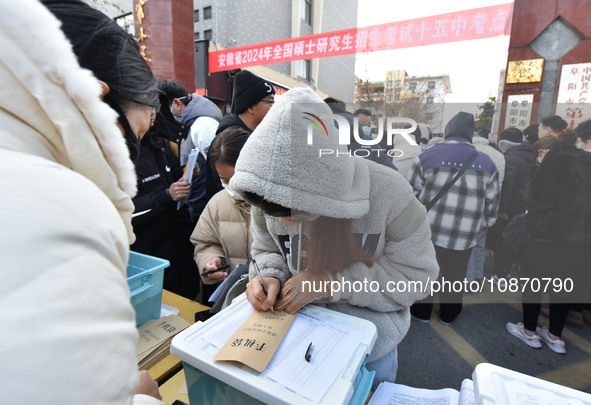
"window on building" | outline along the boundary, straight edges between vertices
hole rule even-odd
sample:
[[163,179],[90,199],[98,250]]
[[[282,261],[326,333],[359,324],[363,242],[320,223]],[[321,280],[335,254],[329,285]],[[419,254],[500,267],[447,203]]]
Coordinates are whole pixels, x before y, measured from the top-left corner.
[[435,89],[435,81],[428,81],[428,89]]
[[204,39],[207,40],[212,40],[212,30],[205,30],[204,33]]
[[392,80],[388,80],[387,83],[387,87],[390,88],[392,87],[393,82]]
[[428,96],[426,99],[426,103],[429,104],[433,104],[434,100],[434,97],[432,96]]
[[408,90],[412,92],[416,91],[417,85],[417,83],[416,82],[413,82],[409,83],[409,85]]
[[301,0],[301,12],[302,20],[304,20],[307,24],[312,25],[312,0]]
[[395,87],[400,87],[401,85],[401,80],[396,80],[395,83]]
[[402,89],[399,88],[395,89],[395,93],[394,94],[395,100],[400,100],[401,90]]
[[133,36],[135,36],[135,32],[134,17],[132,13],[128,13],[128,14],[123,15],[114,19],[117,24],[121,27],[128,33]]
[[212,7],[210,6],[206,7],[204,7],[203,12],[203,18],[204,20],[211,19],[212,17]]
[[392,98],[391,95],[387,95],[386,97],[386,101],[387,103],[391,103],[392,102]]
[[302,79],[306,80],[310,80],[310,73],[311,61],[309,60],[300,60],[298,61],[297,62],[297,76]]
[[195,32],[194,35],[194,40],[196,41],[200,39],[200,34],[199,32]]
[[199,10],[194,10],[194,22],[198,22],[199,20]]

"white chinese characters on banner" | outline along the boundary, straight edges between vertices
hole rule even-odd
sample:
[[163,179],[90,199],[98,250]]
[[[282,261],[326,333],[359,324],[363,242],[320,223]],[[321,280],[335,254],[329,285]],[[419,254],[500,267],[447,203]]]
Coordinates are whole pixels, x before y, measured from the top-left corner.
[[583,121],[591,119],[591,94],[589,90],[591,82],[591,63],[583,63],[577,64],[563,65],[561,75],[557,101],[556,110],[556,114],[565,119],[568,123],[570,128],[575,128]]
[[509,95],[507,101],[507,106],[505,118],[505,128],[514,127],[523,131],[526,128],[530,125],[531,116],[533,99],[533,94],[522,94],[520,95]]

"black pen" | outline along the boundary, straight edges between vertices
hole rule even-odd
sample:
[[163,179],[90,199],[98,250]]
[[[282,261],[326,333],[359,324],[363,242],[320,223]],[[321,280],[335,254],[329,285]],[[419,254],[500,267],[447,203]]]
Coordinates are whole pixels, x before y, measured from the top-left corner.
[[228,269],[231,266],[227,265],[226,265],[218,267],[216,270],[214,270],[208,271],[203,273],[202,276],[205,276],[218,272]]
[[309,362],[311,361],[311,354],[312,342],[311,342],[308,347],[306,351],[305,358],[306,361]]

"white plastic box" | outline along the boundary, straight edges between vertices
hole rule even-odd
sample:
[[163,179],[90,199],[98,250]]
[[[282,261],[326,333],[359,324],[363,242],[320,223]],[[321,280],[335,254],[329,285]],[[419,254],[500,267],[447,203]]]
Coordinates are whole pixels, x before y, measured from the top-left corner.
[[[235,363],[213,361],[217,348],[201,338],[209,327],[214,327],[223,321],[224,315],[242,305],[250,305],[243,294],[234,300],[231,305],[205,322],[198,322],[176,336],[171,343],[171,353],[183,361],[190,402],[198,404],[233,405],[258,404],[311,405],[315,403],[292,391],[246,366]],[[351,359],[319,404],[328,405],[342,405],[346,404],[363,405],[370,391],[375,372],[369,372],[365,369],[364,364],[376,341],[377,333],[375,325],[369,321],[313,305],[305,307],[321,317],[352,326],[364,332],[364,339],[357,349],[351,355]]]
[[488,363],[482,363],[477,365],[472,375],[476,401],[476,405],[510,405],[514,403],[533,404],[538,404],[542,405],[551,404],[591,405],[591,394],[586,393],[557,384]]

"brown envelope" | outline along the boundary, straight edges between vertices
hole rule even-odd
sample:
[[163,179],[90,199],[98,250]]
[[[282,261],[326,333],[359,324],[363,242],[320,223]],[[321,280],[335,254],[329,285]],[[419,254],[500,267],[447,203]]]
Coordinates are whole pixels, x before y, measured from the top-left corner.
[[294,320],[296,315],[283,312],[259,311],[255,311],[243,324],[238,330],[218,352],[214,357],[214,361],[234,361],[242,363],[261,373],[267,366]]

